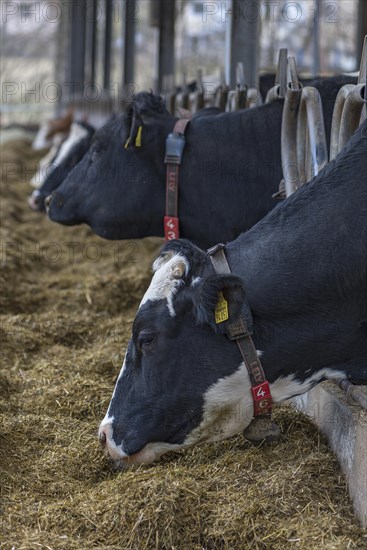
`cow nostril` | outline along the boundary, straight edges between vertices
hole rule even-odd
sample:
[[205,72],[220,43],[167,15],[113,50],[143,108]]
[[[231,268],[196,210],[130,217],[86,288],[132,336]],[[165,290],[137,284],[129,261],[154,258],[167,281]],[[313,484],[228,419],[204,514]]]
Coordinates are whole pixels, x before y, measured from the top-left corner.
[[40,200],[39,195],[40,195],[39,191],[34,191],[28,198],[28,202],[29,206],[34,210],[37,210],[39,205]]
[[103,446],[107,445],[106,444],[106,434],[102,431],[99,436],[100,444]]
[[44,201],[45,206],[47,209],[50,205],[52,199],[52,195],[50,195],[46,197]]

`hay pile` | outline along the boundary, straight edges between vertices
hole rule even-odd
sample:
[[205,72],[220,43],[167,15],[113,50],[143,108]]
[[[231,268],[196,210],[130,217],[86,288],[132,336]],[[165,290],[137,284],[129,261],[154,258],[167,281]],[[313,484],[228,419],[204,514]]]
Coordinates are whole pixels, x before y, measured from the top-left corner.
[[[30,190],[25,179],[13,175],[3,184],[2,237],[9,253],[2,257],[0,408],[0,476],[1,484],[0,549],[47,549],[185,549],[300,548],[366,548],[367,537],[354,518],[344,479],[323,438],[306,418],[287,407],[279,407],[275,413],[284,436],[278,445],[256,449],[240,437],[163,457],[157,464],[117,473],[104,456],[96,439],[97,426],[105,413],[122,360],[136,306],[150,279],[149,266],[161,242],[149,238],[134,244],[104,242],[84,227],[66,228],[53,224],[27,207],[26,196]],[[25,159],[27,166],[35,161],[28,144],[10,148],[3,149],[3,163],[10,158]],[[97,261],[89,261],[84,251],[99,248],[101,255]],[[59,245],[62,252],[55,261],[51,261],[50,243]],[[79,243],[70,257],[70,242]]]

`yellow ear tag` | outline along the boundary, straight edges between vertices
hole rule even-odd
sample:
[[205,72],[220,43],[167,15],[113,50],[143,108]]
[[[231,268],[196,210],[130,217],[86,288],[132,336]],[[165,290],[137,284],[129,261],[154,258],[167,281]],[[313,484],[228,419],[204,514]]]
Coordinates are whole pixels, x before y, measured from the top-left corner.
[[124,148],[127,149],[129,145],[130,139],[130,135],[124,145]]
[[141,125],[138,129],[138,130],[135,142],[135,146],[137,147],[141,147],[142,131],[142,127]]
[[220,292],[218,296],[218,300],[215,311],[215,322],[218,324],[228,320],[229,316],[228,309],[228,303],[224,297],[222,292]]

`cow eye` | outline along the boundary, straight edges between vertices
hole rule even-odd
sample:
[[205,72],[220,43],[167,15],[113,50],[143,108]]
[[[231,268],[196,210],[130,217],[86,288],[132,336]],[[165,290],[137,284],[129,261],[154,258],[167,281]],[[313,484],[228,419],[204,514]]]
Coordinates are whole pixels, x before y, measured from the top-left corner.
[[100,152],[102,148],[102,144],[99,142],[95,142],[93,145],[91,152],[91,155],[92,161],[95,161],[99,152]]
[[137,340],[138,349],[143,352],[145,348],[146,349],[153,343],[155,339],[155,335],[151,331],[144,329],[139,332]]

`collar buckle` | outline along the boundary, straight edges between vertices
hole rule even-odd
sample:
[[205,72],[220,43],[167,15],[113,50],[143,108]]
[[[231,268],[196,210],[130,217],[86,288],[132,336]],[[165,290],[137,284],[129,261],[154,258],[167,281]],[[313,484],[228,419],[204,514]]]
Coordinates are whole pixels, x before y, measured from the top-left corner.
[[179,165],[182,163],[184,147],[185,147],[185,139],[184,135],[177,133],[171,133],[167,136],[166,143],[166,148],[164,164],[172,164]]

